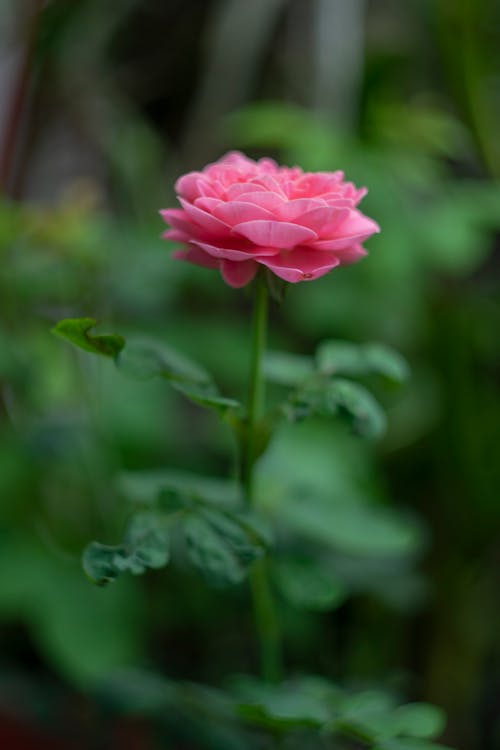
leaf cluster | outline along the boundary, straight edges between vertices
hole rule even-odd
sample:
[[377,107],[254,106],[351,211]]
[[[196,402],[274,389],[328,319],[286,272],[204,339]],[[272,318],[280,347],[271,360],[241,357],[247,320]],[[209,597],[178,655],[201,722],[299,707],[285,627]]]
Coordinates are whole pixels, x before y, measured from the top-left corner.
[[284,352],[268,352],[265,361],[265,370],[269,380],[278,384],[293,387],[288,399],[280,408],[283,414],[291,421],[298,421],[311,416],[337,416],[345,420],[356,434],[371,439],[380,437],[386,429],[386,419],[382,407],[366,387],[352,379],[376,376],[391,384],[401,384],[408,376],[408,365],[400,355],[389,347],[378,343],[358,345],[343,341],[329,340],[320,344],[314,357],[295,355]]
[[148,569],[164,568],[170,561],[171,538],[172,530],[181,534],[184,544],[185,557],[205,578],[212,586],[219,587],[241,583],[246,576],[249,567],[256,559],[264,554],[269,543],[268,536],[257,518],[238,503],[219,507],[214,501],[214,488],[222,487],[222,500],[233,495],[232,483],[198,476],[193,477],[166,472],[151,474],[138,472],[121,478],[122,492],[134,500],[150,506],[134,513],[129,520],[122,543],[113,546],[94,542],[87,546],[83,555],[84,569],[90,579],[101,586],[114,580],[122,573],[142,574]]

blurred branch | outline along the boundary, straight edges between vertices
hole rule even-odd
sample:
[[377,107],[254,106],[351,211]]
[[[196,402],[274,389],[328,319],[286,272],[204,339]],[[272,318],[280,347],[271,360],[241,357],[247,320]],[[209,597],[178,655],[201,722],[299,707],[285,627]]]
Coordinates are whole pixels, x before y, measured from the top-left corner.
[[315,0],[314,5],[313,37],[311,50],[314,63],[314,67],[310,86],[312,107],[318,112],[334,117],[339,123],[352,126],[356,117],[359,98],[359,86],[363,67],[364,45],[364,18],[367,0]]
[[245,103],[277,18],[288,0],[224,0],[215,16],[212,28],[209,33],[202,77],[192,109],[187,121],[183,150],[192,166],[202,161],[215,145],[217,124],[223,116]]
[[33,0],[31,11],[25,25],[26,30],[25,39],[20,58],[16,78],[12,87],[12,94],[7,106],[8,112],[6,118],[4,135],[0,150],[0,191],[6,194],[9,190],[18,143],[18,137],[21,130],[23,115],[25,111],[26,99],[29,87],[31,66],[40,17],[44,4],[44,0]]
[[485,36],[479,27],[481,21],[486,22],[484,11],[487,3],[474,0],[441,0],[435,5],[439,27],[440,44],[444,52],[449,74],[463,109],[483,163],[492,176],[500,177],[500,153],[497,147],[497,131],[489,95],[485,89],[485,82],[487,71],[487,57],[488,53]]

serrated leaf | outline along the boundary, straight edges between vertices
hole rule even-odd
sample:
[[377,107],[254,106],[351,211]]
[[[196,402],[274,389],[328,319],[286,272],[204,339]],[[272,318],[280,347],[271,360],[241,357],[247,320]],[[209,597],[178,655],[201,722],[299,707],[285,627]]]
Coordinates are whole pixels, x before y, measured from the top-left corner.
[[146,512],[141,512],[134,515],[128,524],[124,540],[126,559],[122,568],[137,574],[143,573],[146,568],[159,569],[168,563],[170,555],[169,546],[169,534],[168,529],[165,525],[165,515]]
[[52,333],[68,341],[74,345],[84,350],[92,353],[106,356],[116,358],[125,346],[125,340],[121,336],[114,334],[104,334],[96,336],[89,335],[89,331],[97,325],[97,320],[90,318],[77,318],[73,319],[65,319],[56,324],[52,329]]
[[104,585],[116,579],[120,573],[130,572],[136,575],[144,573],[147,568],[162,568],[169,562],[169,538],[168,531],[165,525],[165,517],[159,514],[146,512],[136,513],[131,519],[127,527],[123,543],[115,546],[105,545],[98,542],[92,542],[84,551],[82,560],[84,569],[89,578],[99,585]]
[[382,409],[374,397],[363,387],[356,383],[341,379],[335,379],[328,388],[326,394],[326,402],[332,405],[332,412],[337,408],[339,415],[346,417],[355,432],[363,437],[374,439],[380,437],[386,430],[386,418]]
[[329,340],[321,343],[316,351],[316,359],[319,371],[326,375],[337,375],[360,376],[374,374],[379,375],[395,383],[400,383],[407,379],[409,372],[409,368],[405,359],[397,352],[387,345],[379,343],[371,343],[359,345],[344,341]]
[[287,417],[292,421],[300,421],[311,416],[339,416],[348,422],[355,433],[365,438],[374,439],[380,437],[386,429],[386,417],[381,407],[368,390],[359,384],[345,379],[336,378],[314,383],[312,387],[307,386],[292,395],[291,400],[284,405],[283,410]]
[[318,564],[313,561],[297,560],[278,560],[273,567],[273,575],[277,585],[282,594],[292,605],[312,611],[329,611],[343,602],[347,593],[344,585],[337,581]]
[[264,373],[267,379],[278,384],[290,386],[300,385],[302,383],[314,374],[314,360],[310,357],[285,352],[275,351],[270,351],[265,354],[263,363]]
[[99,585],[104,585],[115,580],[119,573],[114,563],[115,555],[121,552],[121,547],[105,545],[95,541],[87,545],[83,553],[82,560],[83,568],[88,577],[95,583]]
[[219,587],[240,583],[246,576],[248,566],[264,553],[264,547],[242,523],[234,516],[215,510],[202,509],[197,513],[188,515],[184,522],[184,531],[189,556],[192,562],[212,585]]

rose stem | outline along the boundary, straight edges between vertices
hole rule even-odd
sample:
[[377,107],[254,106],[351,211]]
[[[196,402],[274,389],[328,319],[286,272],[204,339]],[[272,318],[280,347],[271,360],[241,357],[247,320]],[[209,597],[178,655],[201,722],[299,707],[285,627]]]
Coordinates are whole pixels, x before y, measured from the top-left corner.
[[[252,328],[252,342],[246,438],[243,445],[242,468],[242,481],[247,503],[250,507],[254,502],[253,486],[254,468],[256,457],[258,424],[264,410],[264,380],[262,374],[262,357],[265,349],[268,305],[268,291],[266,281],[263,274],[259,273],[255,283],[255,295]],[[259,641],[262,678],[270,682],[279,681],[281,676],[281,645],[278,621],[265,558],[261,558],[253,563],[249,576],[250,586],[252,596],[256,629]]]

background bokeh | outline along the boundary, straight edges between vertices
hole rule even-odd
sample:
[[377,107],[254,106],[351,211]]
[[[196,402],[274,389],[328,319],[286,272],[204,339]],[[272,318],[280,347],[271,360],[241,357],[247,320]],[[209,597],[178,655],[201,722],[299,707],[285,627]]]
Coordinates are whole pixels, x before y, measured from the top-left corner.
[[[381,443],[363,443],[337,427],[319,421],[281,430],[259,477],[271,511],[281,503],[276,475],[309,482],[331,499],[306,518],[295,502],[288,522],[326,545],[341,594],[327,613],[309,613],[280,571],[289,670],[317,672],[347,684],[378,684],[444,707],[450,719],[443,740],[462,750],[493,750],[500,746],[500,487],[499,432],[500,316],[498,243],[500,224],[500,6],[497,0],[120,0],[0,0],[0,746],[10,748],[233,749],[247,746],[174,716],[159,722],[147,696],[154,691],[151,674],[219,685],[229,673],[256,670],[256,660],[245,588],[215,592],[182,566],[98,589],[86,581],[79,564],[82,547],[93,538],[112,543],[119,539],[129,506],[116,477],[124,471],[165,467],[222,476],[231,471],[235,451],[228,431],[159,381],[136,383],[123,379],[110,363],[80,354],[49,334],[59,318],[95,316],[109,332],[154,334],[194,356],[213,372],[225,393],[244,396],[250,305],[249,295],[226,288],[216,273],[170,261],[157,210],[174,204],[174,178],[234,148],[313,170],[344,169],[349,179],[370,188],[362,209],[380,223],[383,232],[368,243],[369,257],[360,264],[292,288],[281,308],[273,306],[272,347],[308,355],[322,338],[382,341],[399,349],[411,363],[412,377],[400,390],[376,390],[388,412],[389,430]],[[113,707],[113,690],[123,693],[129,712]],[[385,523],[370,522],[370,509],[382,507]],[[329,537],[319,520],[326,513],[333,531]],[[353,504],[365,510],[357,518],[345,510]]]

